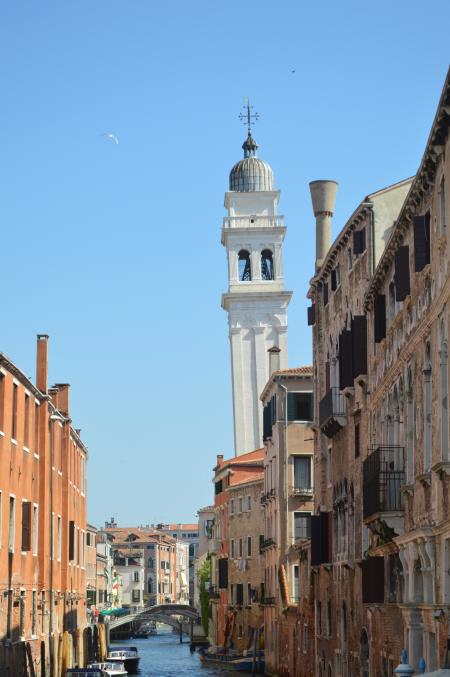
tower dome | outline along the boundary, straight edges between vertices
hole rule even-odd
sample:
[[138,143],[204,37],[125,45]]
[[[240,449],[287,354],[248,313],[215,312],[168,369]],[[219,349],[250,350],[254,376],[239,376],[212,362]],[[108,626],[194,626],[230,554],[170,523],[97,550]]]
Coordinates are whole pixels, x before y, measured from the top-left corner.
[[248,136],[242,146],[244,153],[244,158],[235,164],[231,170],[229,178],[229,191],[247,192],[268,191],[272,191],[274,182],[272,169],[267,163],[258,158],[257,153],[258,146],[256,142],[252,137],[249,130]]

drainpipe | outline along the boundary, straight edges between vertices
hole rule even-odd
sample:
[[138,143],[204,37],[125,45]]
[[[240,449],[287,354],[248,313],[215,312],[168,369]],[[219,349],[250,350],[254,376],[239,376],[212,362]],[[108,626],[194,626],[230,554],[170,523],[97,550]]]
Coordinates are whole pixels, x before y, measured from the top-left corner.
[[50,588],[50,592],[49,639],[50,670],[53,676],[54,662],[52,639],[53,633],[54,599],[53,578],[54,538],[54,521],[53,517],[54,493],[53,477],[54,457],[54,421],[63,422],[66,420],[56,412],[49,416],[50,440]]
[[288,437],[287,433],[288,421],[288,389],[280,382],[278,384],[285,392],[285,409],[284,432],[284,448],[285,446],[284,461],[283,463],[284,467],[283,479],[286,505],[286,542],[285,546],[287,547],[288,543],[289,523],[289,508],[288,485],[288,480],[287,476],[288,470]]

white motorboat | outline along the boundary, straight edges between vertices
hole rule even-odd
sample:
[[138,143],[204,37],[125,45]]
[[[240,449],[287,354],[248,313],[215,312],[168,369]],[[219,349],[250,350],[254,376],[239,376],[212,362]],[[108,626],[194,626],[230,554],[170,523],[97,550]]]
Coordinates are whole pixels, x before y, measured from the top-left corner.
[[95,668],[99,669],[104,676],[116,677],[128,675],[127,669],[126,671],[123,662],[104,661],[106,662],[100,662],[92,663],[87,666],[90,668]]
[[140,657],[139,657],[137,648],[134,646],[118,646],[112,645],[108,647],[108,652],[106,658],[106,662],[120,662],[124,664],[126,670],[131,674],[136,674],[138,671]]

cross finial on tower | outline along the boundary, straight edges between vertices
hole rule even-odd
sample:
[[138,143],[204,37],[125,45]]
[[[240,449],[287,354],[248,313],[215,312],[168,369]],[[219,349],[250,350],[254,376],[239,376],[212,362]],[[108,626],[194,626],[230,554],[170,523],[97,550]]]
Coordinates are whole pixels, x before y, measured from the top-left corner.
[[251,136],[252,123],[256,122],[259,118],[259,112],[252,112],[253,108],[248,97],[245,97],[244,102],[245,100],[245,104],[243,107],[246,113],[240,113],[239,118],[247,127],[248,131],[248,135]]

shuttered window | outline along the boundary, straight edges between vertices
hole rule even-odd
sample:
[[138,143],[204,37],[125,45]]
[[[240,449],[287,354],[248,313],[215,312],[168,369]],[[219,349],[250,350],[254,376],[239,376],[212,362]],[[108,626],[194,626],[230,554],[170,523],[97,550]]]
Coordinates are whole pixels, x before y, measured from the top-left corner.
[[307,310],[307,316],[308,326],[313,326],[315,323],[315,304],[313,303]]
[[377,294],[375,298],[374,309],[374,338],[376,343],[378,343],[385,338],[386,334],[386,308],[385,295],[381,294]]
[[311,563],[313,566],[327,563],[331,561],[332,548],[330,523],[331,513],[323,512],[318,515],[311,516]]
[[410,293],[410,282],[409,259],[409,246],[400,246],[395,253],[395,287],[396,301],[403,301]]
[[331,287],[332,291],[335,291],[337,288],[337,274],[335,269],[334,268],[331,272]]
[[339,336],[339,366],[340,388],[341,390],[347,387],[353,387],[353,362],[352,339],[352,335],[350,330],[344,329]]
[[365,315],[358,316],[355,316],[352,320],[352,353],[353,379],[360,375],[367,374],[367,319]]
[[228,558],[222,558],[218,560],[218,570],[219,576],[218,585],[219,589],[228,589]]
[[354,231],[353,236],[353,253],[356,255],[360,255],[365,251],[366,247],[366,232],[365,227],[357,231]]
[[69,521],[69,561],[73,561],[75,558],[75,525],[74,521]]
[[242,583],[238,583],[237,585],[236,583],[236,604],[242,606],[244,602],[243,585]]
[[21,549],[23,552],[30,551],[31,547],[31,502],[22,502],[22,530]]
[[362,602],[368,604],[378,603],[380,604],[384,603],[384,557],[371,557],[361,562],[362,572]]
[[313,420],[313,392],[305,392],[301,393],[297,392],[288,393],[288,421],[309,421]]
[[323,303],[325,307],[328,303],[328,283],[324,283],[323,286]]
[[413,220],[414,238],[414,249],[415,271],[418,272],[422,270],[426,265],[430,263],[430,214],[428,211],[425,215],[415,216]]

